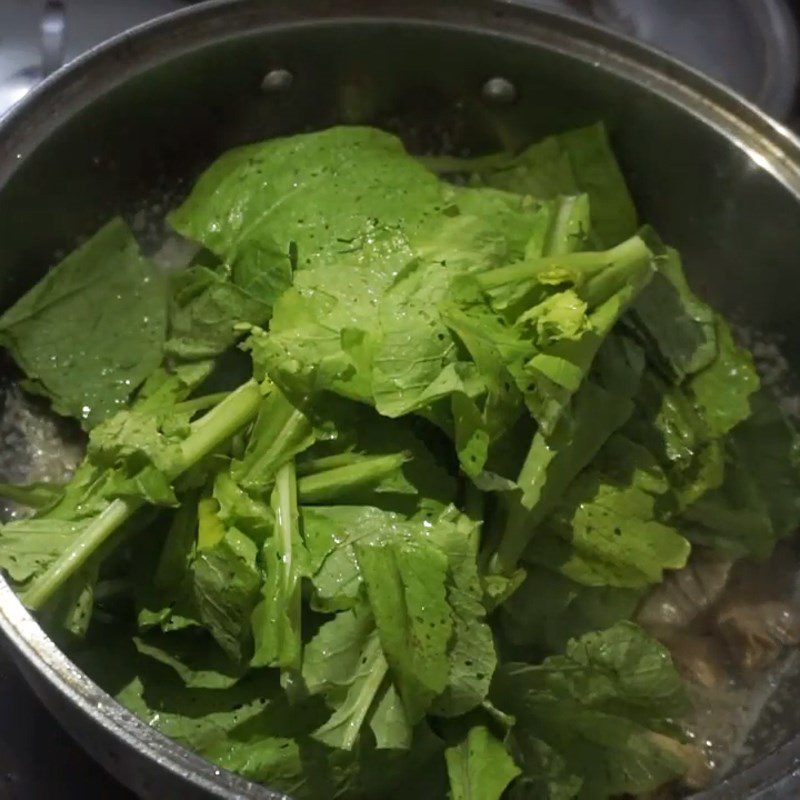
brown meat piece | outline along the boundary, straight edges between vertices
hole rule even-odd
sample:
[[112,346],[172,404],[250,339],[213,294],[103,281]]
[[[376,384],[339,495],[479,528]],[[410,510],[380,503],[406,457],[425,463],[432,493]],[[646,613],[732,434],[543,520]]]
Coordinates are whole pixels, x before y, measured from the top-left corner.
[[654,635],[669,649],[676,667],[685,679],[692,683],[698,684],[709,689],[719,688],[726,684],[729,678],[726,668],[726,653],[720,642],[714,637],[708,635],[682,632],[671,630],[661,631],[653,630]]
[[637,620],[643,627],[657,631],[666,628],[686,628],[718,599],[725,587],[734,562],[711,551],[697,548],[686,567],[668,574],[662,583],[655,587],[641,604],[637,614]]
[[745,673],[754,673],[767,667],[777,659],[784,647],[800,644],[800,605],[795,588],[797,557],[789,545],[785,544],[777,548],[771,559],[761,563],[741,563],[713,614],[713,624],[726,645],[732,660]]
[[800,643],[800,614],[788,601],[767,599],[759,600],[745,597],[740,599],[733,598],[722,605],[716,616],[719,632],[726,644],[731,658],[744,672],[751,673],[764,669],[777,659],[784,647]]

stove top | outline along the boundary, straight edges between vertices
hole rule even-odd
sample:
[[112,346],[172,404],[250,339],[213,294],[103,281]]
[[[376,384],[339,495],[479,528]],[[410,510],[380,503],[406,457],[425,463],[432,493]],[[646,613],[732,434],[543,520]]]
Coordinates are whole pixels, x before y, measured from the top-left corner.
[[[508,0],[578,15],[658,46],[728,84],[776,116],[800,126],[796,97],[800,70],[798,58],[798,29],[787,4],[778,0],[672,0],[668,14],[662,0]],[[91,760],[47,712],[4,653],[0,641],[0,799],[5,800],[37,800],[48,797],[70,800],[101,798],[108,800],[133,800],[133,796]],[[0,116],[44,75],[115,33],[187,4],[178,0],[67,0],[38,3],[27,0],[0,0]]]

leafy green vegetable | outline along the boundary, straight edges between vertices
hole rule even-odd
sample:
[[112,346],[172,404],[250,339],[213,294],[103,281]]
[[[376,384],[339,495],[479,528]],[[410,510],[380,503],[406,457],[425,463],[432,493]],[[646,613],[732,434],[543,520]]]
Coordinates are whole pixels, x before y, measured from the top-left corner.
[[6,571],[14,582],[21,584],[30,580],[51,564],[69,546],[81,527],[80,523],[62,520],[40,519],[26,519],[12,522],[4,526],[2,538],[0,538],[0,567]]
[[168,216],[177,231],[202,244],[228,262],[236,263],[253,243],[268,247],[277,243],[278,250],[288,253],[292,242],[296,248],[298,268],[302,269],[339,260],[350,253],[356,262],[374,235],[381,239],[376,248],[387,268],[395,252],[403,249],[403,238],[425,224],[429,208],[444,205],[450,191],[430,173],[407,156],[398,138],[371,128],[338,127],[322,132],[272,140],[231,151],[202,174],[186,202]]
[[529,567],[526,579],[517,591],[512,594],[502,606],[503,632],[512,644],[532,648],[548,654],[562,651],[570,638],[576,638],[592,631],[605,629],[632,616],[642,596],[639,590],[613,588],[605,586],[589,587],[571,580],[556,572],[540,567]]
[[570,770],[565,758],[546,743],[530,732],[517,730],[514,734],[511,747],[517,754],[517,758],[525,764],[525,773],[513,786],[509,796],[514,800],[530,800],[541,798],[545,800],[570,800],[580,795],[584,780]]
[[447,649],[453,626],[451,613],[446,596],[445,583],[447,560],[443,553],[433,546],[411,541],[374,544],[356,543],[355,553],[375,619],[381,644],[412,724],[421,719],[435,697],[446,688],[450,668]]
[[[506,664],[501,668],[493,686],[493,697],[498,706],[515,716],[522,738],[530,733],[564,759],[558,771],[571,777],[559,780],[562,796],[572,796],[564,790],[576,788],[573,775],[582,780],[580,797],[604,798],[620,794],[646,792],[683,773],[684,767],[679,758],[661,744],[654,733],[671,733],[669,720],[686,712],[688,700],[680,678],[673,668],[667,652],[631,623],[620,623],[603,632],[591,633],[569,643],[564,656],[553,656],[537,666]],[[541,782],[542,748],[534,748],[533,773]],[[525,758],[533,748],[522,739],[521,754],[523,775],[528,770]]]
[[[147,498],[139,494],[101,502],[91,507],[93,516],[83,516],[79,506],[73,511],[81,522],[73,530],[71,542],[26,588],[24,599],[29,608],[36,609],[45,603],[71,575],[75,572],[125,523],[139,510]],[[254,416],[261,400],[261,395],[255,384],[247,383],[235,391],[202,418],[193,423],[190,435],[181,443],[181,459],[176,462],[181,471],[186,471],[226,441]],[[79,469],[75,477],[80,489],[86,475]],[[52,519],[59,519],[57,505],[49,514]],[[115,479],[115,472],[106,474],[113,486]],[[1,533],[4,539],[10,526],[6,526]]]
[[4,483],[0,483],[0,495],[22,505],[39,510],[48,508],[54,504],[62,497],[63,487],[57,484],[41,482],[35,482],[24,485],[19,485]]
[[251,634],[250,617],[256,605],[261,581],[256,565],[256,547],[250,540],[232,529],[226,532],[222,540],[210,547],[199,549],[191,566],[193,601],[200,621],[210,632],[223,651],[235,662],[241,662],[248,653]]
[[322,627],[306,649],[303,667],[303,677],[310,694],[324,694],[336,709],[328,721],[313,734],[316,738],[334,747],[350,750],[354,747],[362,726],[368,717],[379,749],[408,749],[413,735],[402,703],[388,676],[388,665],[382,651],[371,613],[364,607],[342,612]]
[[800,523],[800,437],[773,399],[763,390],[751,397],[753,415],[735,428],[729,440],[725,480],[722,486],[704,495],[684,512],[687,533],[693,540],[715,546],[736,556],[749,555],[763,558],[769,555],[776,541],[792,533]]
[[[654,268],[653,255],[641,239],[634,237],[610,251],[550,256],[485,272],[474,278],[480,290],[488,300],[489,308],[478,309],[485,336],[491,336],[499,353],[545,435],[551,433],[569,399],[579,387],[606,335],[652,276]],[[510,327],[496,320],[495,314],[511,321]],[[476,314],[476,309],[468,308],[467,313]]]
[[452,611],[453,633],[449,649],[450,671],[448,682],[442,694],[434,703],[433,710],[437,715],[452,717],[466,713],[479,706],[486,698],[497,663],[492,631],[486,622],[482,588],[476,562],[479,540],[479,530],[477,524],[466,516],[446,511],[434,524],[431,535],[447,555],[449,566],[449,579],[447,583],[447,598]]
[[220,765],[300,800],[396,797],[465,800],[590,800],[647,794],[688,774],[690,746],[677,741],[688,709],[685,689],[665,649],[629,620],[647,589],[687,563],[692,542],[736,556],[764,557],[800,524],[798,434],[762,390],[751,359],[721,316],[692,292],[677,255],[650,228],[641,228],[603,128],[599,125],[550,137],[514,155],[416,159],[390,133],[344,126],[250,145],[225,154],[207,169],[169,221],[197,247],[190,265],[162,278],[142,255],[124,223],[114,220],[58,266],[0,319],[0,340],[57,412],[78,417],[89,431],[85,458],[65,484],[0,485],[0,493],[32,510],[0,526],[0,569],[91,676],[150,724]]
[[478,183],[542,199],[585,192],[589,196],[594,234],[600,244],[607,246],[616,244],[636,230],[636,213],[621,172],[610,148],[605,128],[600,124],[549,137],[531,146],[518,155],[501,154],[464,160],[432,159],[426,162],[439,172],[458,172],[475,174]]
[[161,363],[166,329],[166,295],[164,283],[150,261],[141,256],[132,234],[124,222],[118,218],[113,220],[52,270],[0,318],[0,344],[7,348],[27,376],[27,387],[48,397],[57,413],[78,418],[88,429],[123,408],[131,394]]
[[[173,357],[184,360],[199,360],[219,355],[244,334],[235,328],[237,323],[262,324],[268,320],[272,306],[279,293],[265,296],[252,295],[220,273],[201,266],[195,266],[174,275],[169,320],[170,336],[166,344],[166,350]],[[287,277],[284,288],[288,288],[290,281]]]
[[759,381],[750,354],[735,345],[729,327],[725,321],[717,316],[716,326],[719,349],[716,360],[694,376],[689,385],[691,394],[712,436],[719,437],[728,433],[740,422],[746,419],[751,414],[750,396],[759,389]]
[[633,304],[629,321],[647,344],[649,352],[658,354],[658,363],[666,370],[668,375],[680,381],[710,365],[716,358],[718,345],[714,311],[693,295],[686,281],[677,252],[662,245],[649,231],[646,240],[661,259],[658,273]]
[[264,489],[272,482],[279,467],[294,455],[310,446],[314,439],[311,425],[301,410],[297,409],[280,391],[272,389],[262,404],[242,458],[232,463],[231,476],[246,489]]
[[136,637],[133,641],[138,652],[174,669],[186,686],[191,689],[225,689],[235,684],[244,674],[240,667],[228,659],[204,637],[195,635],[195,631],[161,634],[151,634],[145,638]]
[[502,743],[492,736],[486,727],[481,726],[470,729],[466,739],[457,746],[448,748],[445,755],[447,763],[453,800],[499,800],[508,785],[521,772]]
[[629,339],[611,334],[599,350],[592,372],[576,393],[550,436],[537,432],[533,439],[517,481],[521,494],[520,502],[511,507],[505,531],[496,555],[497,569],[508,570],[522,553],[535,528],[556,506],[575,477],[595,456],[609,436],[627,421],[634,409],[632,398],[638,389],[644,362],[642,351]]
[[660,521],[656,506],[659,499],[669,488],[663,473],[644,449],[620,436],[612,436],[599,455],[596,467],[586,471],[574,481],[565,494],[563,504],[544,525],[541,535],[533,540],[525,554],[531,561],[558,570],[571,579],[592,586],[606,585],[635,588],[662,580],[664,569],[677,569],[685,566],[690,550],[689,542],[676,530]]

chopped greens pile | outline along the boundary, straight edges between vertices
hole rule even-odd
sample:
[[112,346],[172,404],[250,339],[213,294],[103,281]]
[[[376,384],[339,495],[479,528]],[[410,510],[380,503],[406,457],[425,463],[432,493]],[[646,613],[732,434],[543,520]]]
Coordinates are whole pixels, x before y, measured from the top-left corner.
[[112,221],[58,265],[0,318],[0,341],[24,371],[26,388],[48,399],[58,414],[75,417],[88,434],[85,458],[67,485],[2,486],[2,493],[37,510],[0,528],[0,565],[26,603],[91,676],[146,721],[222,766],[299,798],[450,797],[454,800],[605,798],[646,793],[683,776],[689,764],[679,722],[690,706],[667,650],[631,621],[641,597],[669,571],[682,568],[696,542],[738,557],[764,557],[800,520],[798,437],[760,386],[750,355],[735,344],[727,322],[691,292],[676,253],[639,223],[602,126],[550,137],[515,156],[415,159],[390,134],[370,128],[342,127],[241,147],[215,161],[168,220],[175,231],[198,245],[191,264],[169,275],[157,271],[121,218]]

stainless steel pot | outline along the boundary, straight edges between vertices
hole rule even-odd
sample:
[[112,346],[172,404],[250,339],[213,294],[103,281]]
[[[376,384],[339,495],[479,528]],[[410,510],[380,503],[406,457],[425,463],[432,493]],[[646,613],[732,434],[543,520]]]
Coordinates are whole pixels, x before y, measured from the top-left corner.
[[[95,50],[46,81],[0,125],[0,305],[8,305],[41,275],[58,251],[68,248],[115,212],[131,213],[147,200],[188,181],[220,151],[242,142],[340,122],[370,122],[400,131],[412,149],[519,146],[546,133],[600,119],[606,120],[642,215],[683,252],[693,284],[724,310],[745,316],[750,323],[786,335],[786,351],[800,365],[800,329],[796,325],[800,276],[800,143],[757,110],[696,73],[636,44],[578,22],[494,0],[271,0],[232,0],[203,4],[142,27]],[[114,775],[145,798],[279,797],[219,770],[153,731],[92,684],[51,642],[0,579],[0,627],[32,687],[71,732]],[[785,736],[769,742],[770,755],[705,794],[703,798],[790,798],[800,792],[800,737]]]

